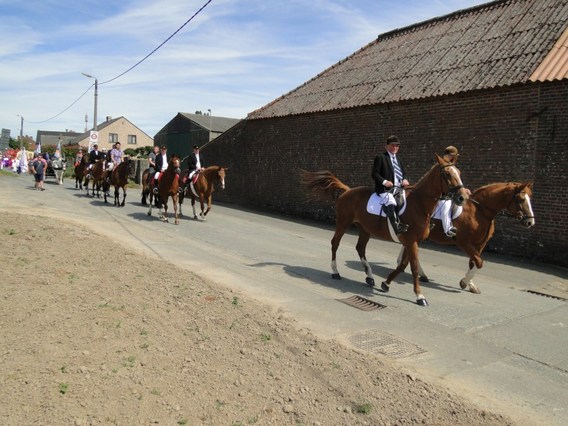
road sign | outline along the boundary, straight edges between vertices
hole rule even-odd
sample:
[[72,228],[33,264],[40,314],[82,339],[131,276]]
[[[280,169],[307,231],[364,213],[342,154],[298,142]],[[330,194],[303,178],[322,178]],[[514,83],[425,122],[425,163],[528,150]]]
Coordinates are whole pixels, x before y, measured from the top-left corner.
[[95,143],[98,144],[98,131],[91,130],[90,133],[89,142],[89,146],[88,151],[90,152],[92,149],[92,147]]

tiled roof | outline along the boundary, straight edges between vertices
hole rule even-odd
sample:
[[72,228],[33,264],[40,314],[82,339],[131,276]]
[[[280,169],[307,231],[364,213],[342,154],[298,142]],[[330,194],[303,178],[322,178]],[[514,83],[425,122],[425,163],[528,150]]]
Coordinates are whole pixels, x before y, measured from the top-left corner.
[[[534,72],[549,54],[568,26],[568,0],[499,0],[380,35],[377,39],[294,90],[248,115],[249,119],[290,115],[430,97],[528,82]],[[566,65],[566,40],[555,57]],[[546,74],[551,79],[566,78],[566,74]]]

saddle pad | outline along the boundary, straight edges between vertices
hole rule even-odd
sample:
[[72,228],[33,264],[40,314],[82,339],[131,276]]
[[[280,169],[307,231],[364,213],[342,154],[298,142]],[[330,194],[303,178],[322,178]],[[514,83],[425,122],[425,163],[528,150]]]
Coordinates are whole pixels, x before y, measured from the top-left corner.
[[[367,212],[371,214],[378,215],[383,216],[381,217],[386,217],[386,215],[382,209],[382,200],[380,196],[375,193],[373,193],[369,199],[367,205]],[[406,208],[406,199],[404,195],[404,201],[402,207],[400,210],[399,215],[403,214]]]
[[[452,209],[452,219],[455,219],[460,216],[463,210],[463,206],[457,206],[453,205],[451,211]],[[436,208],[434,212],[432,217],[435,219],[441,219],[440,209]]]

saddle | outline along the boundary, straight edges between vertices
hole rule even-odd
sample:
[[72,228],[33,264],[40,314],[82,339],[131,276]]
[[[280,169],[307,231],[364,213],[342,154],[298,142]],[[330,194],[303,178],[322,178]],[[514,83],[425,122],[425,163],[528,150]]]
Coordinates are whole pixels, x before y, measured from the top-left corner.
[[[374,192],[373,192],[368,201],[367,206],[367,212],[371,214],[378,215],[383,217],[387,217],[383,210],[383,205],[381,197]],[[395,210],[399,216],[403,214],[405,210],[406,206],[406,196],[404,190],[398,190],[393,193],[396,203]]]

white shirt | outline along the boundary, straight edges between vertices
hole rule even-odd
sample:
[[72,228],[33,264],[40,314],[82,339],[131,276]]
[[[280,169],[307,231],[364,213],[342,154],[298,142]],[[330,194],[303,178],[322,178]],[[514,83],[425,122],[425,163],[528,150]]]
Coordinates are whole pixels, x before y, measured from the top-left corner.
[[162,166],[161,171],[165,171],[167,168],[168,167],[167,154],[161,154],[162,158]]
[[197,170],[201,169],[201,166],[199,153],[196,153],[196,166]]

